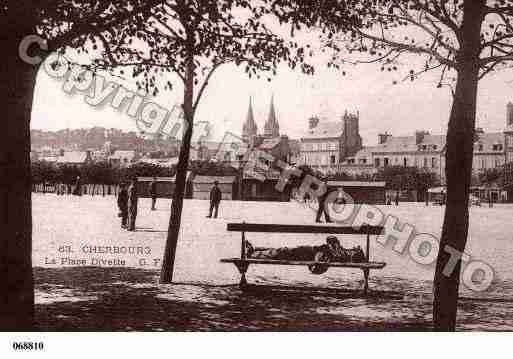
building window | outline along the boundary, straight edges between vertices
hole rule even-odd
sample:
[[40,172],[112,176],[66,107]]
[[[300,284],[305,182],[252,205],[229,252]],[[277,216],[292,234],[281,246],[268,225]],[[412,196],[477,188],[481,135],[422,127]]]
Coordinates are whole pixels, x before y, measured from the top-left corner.
[[331,155],[330,158],[330,162],[331,164],[335,164],[336,162],[336,157],[335,155]]
[[375,165],[376,167],[380,167],[380,160],[381,159],[377,158],[375,160]]
[[503,147],[501,144],[494,144],[493,147],[493,151],[502,151]]
[[481,162],[481,168],[484,168],[482,169],[486,168],[486,164],[485,159],[482,159]]
[[483,151],[483,146],[484,145],[480,144],[478,146],[478,151]]
[[424,167],[428,167],[428,158],[424,158]]
[[437,145],[433,145],[433,150],[437,150]]
[[384,159],[384,165],[385,167],[389,165],[389,160],[386,156]]
[[407,167],[407,158],[405,158],[404,157],[403,162],[404,167]]
[[422,145],[422,149],[424,152],[427,148],[427,145]]
[[431,160],[431,162],[432,168],[436,168],[437,166],[437,162],[435,157],[434,156]]

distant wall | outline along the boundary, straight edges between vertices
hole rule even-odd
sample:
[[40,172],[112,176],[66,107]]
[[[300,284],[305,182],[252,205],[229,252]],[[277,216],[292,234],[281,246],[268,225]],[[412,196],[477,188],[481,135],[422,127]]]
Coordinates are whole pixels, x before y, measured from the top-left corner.
[[[351,186],[351,187],[345,186],[347,187],[343,187],[343,191],[352,197],[354,203],[363,204],[385,204],[385,198],[386,200],[385,191],[384,187]],[[330,191],[336,191],[338,187],[333,187],[331,186],[327,188]]]
[[[192,183],[192,198],[197,199],[210,200],[210,192],[213,186],[213,183]],[[223,200],[230,200],[235,199],[235,195],[236,191],[235,186],[235,182],[231,183],[222,183],[218,184],[221,191]]]

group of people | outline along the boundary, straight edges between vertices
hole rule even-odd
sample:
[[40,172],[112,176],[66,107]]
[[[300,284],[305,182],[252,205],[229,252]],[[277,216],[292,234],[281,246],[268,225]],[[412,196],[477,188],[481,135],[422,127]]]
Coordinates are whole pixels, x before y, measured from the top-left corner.
[[58,183],[54,183],[43,181],[42,185],[43,193],[47,193],[47,186],[50,186],[52,192],[53,192],[57,195],[63,195],[70,194],[78,196],[82,196],[83,192],[82,186],[82,182],[80,176],[77,176],[73,184]]
[[[120,183],[120,185],[117,200],[119,211],[118,215],[121,219],[121,227],[126,229],[129,231],[135,231],[135,224],[137,215],[138,203],[137,179],[135,177],[128,186],[125,182]],[[219,187],[218,181],[215,181],[210,193],[210,208],[208,218],[212,218],[212,214],[216,218],[218,217],[219,205],[222,198],[222,193]],[[157,178],[154,176],[148,187],[148,191],[151,199],[151,209],[152,211],[156,210],[156,202],[158,197],[157,190]]]
[[[396,192],[395,196],[394,197],[394,203],[397,207],[399,204],[399,192]],[[392,196],[390,195],[386,197],[386,203],[387,205],[391,205],[392,203]]]
[[135,224],[137,215],[138,205],[137,179],[133,179],[127,187],[127,183],[123,182],[120,184],[120,188],[118,194],[117,202],[119,210],[119,217],[121,217],[121,227],[130,231],[135,231]]

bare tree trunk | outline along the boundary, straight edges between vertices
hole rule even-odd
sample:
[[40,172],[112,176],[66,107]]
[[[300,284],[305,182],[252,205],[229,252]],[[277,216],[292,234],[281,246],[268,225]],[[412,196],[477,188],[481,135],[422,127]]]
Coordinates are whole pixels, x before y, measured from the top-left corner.
[[447,200],[441,239],[434,280],[434,304],[433,311],[434,329],[438,331],[455,331],[461,266],[461,260],[450,275],[445,275],[443,271],[450,258],[450,252],[444,250],[447,245],[463,253],[466,245],[468,232],[468,200],[471,182],[474,135],[478,80],[479,70],[478,61],[480,50],[480,32],[483,19],[484,0],[464,0],[464,15],[461,33],[463,38],[460,52],[457,57],[458,63],[458,76],[449,123],[447,135],[446,162]]
[[2,48],[7,54],[0,63],[0,98],[4,113],[0,135],[0,218],[0,330],[26,330],[34,327],[34,288],[31,257],[32,253],[31,183],[30,154],[30,121],[33,96],[38,68],[23,62],[18,55],[18,45],[24,36],[33,33],[34,29],[31,25],[30,8],[26,2],[20,2],[19,7],[3,18],[2,22],[7,21],[2,28],[5,34],[0,41]]
[[194,63],[193,50],[190,48],[184,84],[184,99],[183,108],[186,127],[183,136],[179,156],[174,190],[166,244],[161,272],[160,283],[171,283],[173,279],[173,273],[177,244],[179,236],[181,220],[186,183],[191,141],[193,129],[194,115],[193,107],[194,91]]

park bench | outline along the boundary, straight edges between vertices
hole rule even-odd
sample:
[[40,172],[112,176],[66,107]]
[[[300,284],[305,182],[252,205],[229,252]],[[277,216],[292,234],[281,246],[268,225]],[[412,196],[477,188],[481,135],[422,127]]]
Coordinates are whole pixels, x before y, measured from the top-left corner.
[[[255,264],[278,265],[292,265],[307,266],[318,263],[323,263],[329,267],[346,268],[356,268],[362,270],[364,278],[364,293],[367,294],[368,290],[368,280],[370,270],[375,270],[385,268],[386,262],[372,262],[369,260],[370,256],[370,235],[378,235],[382,233],[384,227],[378,226],[363,226],[357,229],[352,227],[344,226],[322,225],[296,225],[274,224],[266,224],[244,223],[227,223],[227,231],[241,232],[241,253],[240,258],[226,258],[219,260],[224,263],[231,263],[235,265],[241,274],[240,286],[243,290],[247,285],[246,275],[249,265]],[[365,261],[361,262],[324,262],[283,260],[265,259],[247,258],[246,251],[246,232],[269,233],[301,233],[326,234],[365,235],[366,239]]]

